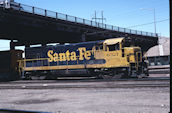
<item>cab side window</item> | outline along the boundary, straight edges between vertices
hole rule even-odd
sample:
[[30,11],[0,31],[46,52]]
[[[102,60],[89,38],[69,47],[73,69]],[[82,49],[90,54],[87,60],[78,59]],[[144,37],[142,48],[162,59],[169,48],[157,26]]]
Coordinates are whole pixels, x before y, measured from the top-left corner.
[[118,42],[116,45],[115,43],[115,50],[120,50],[120,47]]
[[113,45],[108,45],[109,51],[115,51],[115,46]]

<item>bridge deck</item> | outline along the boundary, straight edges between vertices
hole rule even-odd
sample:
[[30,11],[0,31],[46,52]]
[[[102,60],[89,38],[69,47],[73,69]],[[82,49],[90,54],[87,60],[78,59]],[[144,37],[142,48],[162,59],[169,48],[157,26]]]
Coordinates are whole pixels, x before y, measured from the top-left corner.
[[0,8],[0,26],[1,24],[0,31],[0,39],[18,40],[17,44],[15,45],[20,45],[39,44],[57,42],[62,43],[66,43],[64,42],[70,43],[82,41],[82,34],[86,32],[88,33],[92,33],[96,32],[105,31],[104,33],[96,33],[96,35],[88,36],[86,37],[85,41],[98,40],[114,37],[129,37],[133,39],[136,45],[142,46],[144,42],[146,44],[147,44],[146,50],[151,47],[157,44],[158,36],[158,35],[153,33],[135,30],[123,28],[96,22],[68,15],[47,10],[38,8],[35,7],[22,4],[14,3],[12,2],[10,8],[5,8],[4,4]]

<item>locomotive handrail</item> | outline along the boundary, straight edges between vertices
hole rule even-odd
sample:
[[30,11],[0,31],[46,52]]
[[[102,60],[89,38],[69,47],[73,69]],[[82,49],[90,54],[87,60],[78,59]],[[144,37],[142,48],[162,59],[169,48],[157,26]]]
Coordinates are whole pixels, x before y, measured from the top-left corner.
[[[17,62],[21,62],[34,61],[47,60],[49,60],[49,58],[41,58],[29,59],[25,59],[25,58],[21,60],[17,60]],[[96,52],[101,50],[87,50],[91,52],[91,53]],[[76,58],[79,58],[79,56],[76,56]]]
[[35,59],[27,59],[17,60],[20,61],[31,61],[44,60],[48,60],[50,58],[39,58]]
[[[82,24],[90,26],[99,28],[109,30],[120,32],[133,34],[146,36],[157,37],[158,37],[158,34],[156,33],[147,32],[135,30],[119,27],[111,25],[104,24],[89,20],[80,18],[73,16],[71,16],[69,15],[56,12],[47,10],[45,9],[39,8],[32,6],[22,4],[14,2],[10,2],[10,8],[12,9],[21,11],[34,14],[38,15],[42,15],[43,16],[57,19],[62,20],[63,20],[75,23]],[[6,8],[5,5],[0,6]]]
[[[35,59],[24,59],[16,61],[19,62],[19,67],[23,67],[22,68],[27,66],[25,65],[27,61],[28,62],[32,62],[32,67],[35,60],[36,61],[42,61],[47,60],[47,61],[50,59],[48,58],[39,58]],[[79,56],[76,56],[77,60],[76,59],[77,63],[78,65],[78,60]],[[67,66],[68,64],[68,62],[70,61],[66,60]],[[60,61],[56,61],[57,63],[58,65]],[[50,62],[48,62],[48,67],[49,66],[51,65],[49,64]],[[23,65],[22,63],[23,61]]]

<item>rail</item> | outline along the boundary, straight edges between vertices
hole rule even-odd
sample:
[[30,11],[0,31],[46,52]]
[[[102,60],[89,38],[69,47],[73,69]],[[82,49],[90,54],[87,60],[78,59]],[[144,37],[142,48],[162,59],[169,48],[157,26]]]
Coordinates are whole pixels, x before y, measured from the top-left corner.
[[[75,23],[82,24],[90,26],[104,29],[109,30],[120,32],[133,34],[146,36],[157,37],[158,37],[158,36],[157,32],[156,34],[154,33],[141,31],[129,29],[115,26],[104,24],[93,21],[92,21],[85,19],[80,18],[73,16],[72,16],[65,14],[60,13],[51,11],[44,9],[39,8],[32,6],[22,4],[14,2],[10,2],[10,7],[11,8],[15,10],[22,11],[29,13],[35,14],[47,17],[63,20]],[[6,7],[6,5],[2,5],[2,3],[0,6],[5,8],[9,8],[9,7]]]

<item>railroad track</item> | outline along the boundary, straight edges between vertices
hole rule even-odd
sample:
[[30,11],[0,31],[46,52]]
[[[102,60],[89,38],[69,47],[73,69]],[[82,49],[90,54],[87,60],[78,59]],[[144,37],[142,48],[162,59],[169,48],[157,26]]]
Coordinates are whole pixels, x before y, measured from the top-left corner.
[[14,81],[4,82],[0,82],[0,84],[8,83],[9,85],[9,83],[12,84],[20,84],[24,83],[28,84],[33,83],[57,83],[61,82],[59,83],[64,82],[106,82],[121,81],[169,81],[170,79],[170,77],[156,77],[140,78],[133,78],[117,79],[97,79],[93,77],[63,77],[61,78],[60,78],[56,80],[22,80]]
[[35,81],[28,80],[30,81],[26,80],[14,81],[10,82],[0,83],[0,89],[55,89],[72,88],[125,88],[150,87],[168,87],[170,86],[170,82],[169,78],[160,78],[151,77],[153,78],[135,79],[115,79],[111,80],[93,79],[88,79],[70,80],[34,80]]

